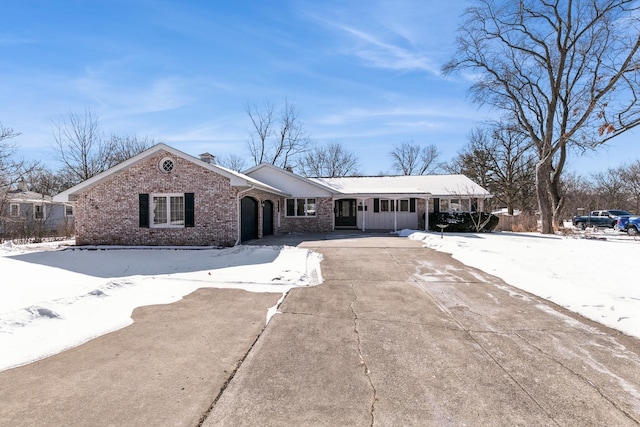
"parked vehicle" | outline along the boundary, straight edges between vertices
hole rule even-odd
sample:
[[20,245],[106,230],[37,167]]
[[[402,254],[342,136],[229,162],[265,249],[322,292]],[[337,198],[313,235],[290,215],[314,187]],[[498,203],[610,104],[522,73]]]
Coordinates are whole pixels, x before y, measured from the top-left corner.
[[628,217],[633,214],[623,210],[594,210],[596,211],[591,211],[589,215],[578,216],[574,216],[572,220],[574,226],[579,229],[583,230],[587,227],[592,226],[614,228],[621,217]]
[[631,216],[629,217],[620,217],[617,222],[616,228],[620,231],[626,231],[628,235],[634,236],[638,235],[640,231],[640,216]]

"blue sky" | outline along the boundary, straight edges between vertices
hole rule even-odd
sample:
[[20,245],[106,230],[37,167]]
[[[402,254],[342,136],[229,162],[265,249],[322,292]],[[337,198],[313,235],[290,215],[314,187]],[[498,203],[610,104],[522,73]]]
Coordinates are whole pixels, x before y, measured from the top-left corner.
[[[43,160],[55,168],[61,166],[53,161],[52,123],[71,113],[83,113],[86,107],[99,117],[101,129],[106,133],[148,135],[195,156],[206,151],[221,157],[233,154],[248,157],[247,144],[250,126],[246,105],[294,103],[306,130],[317,144],[338,142],[360,159],[360,173],[372,175],[391,171],[389,153],[394,144],[410,141],[438,146],[442,161],[449,161],[465,144],[471,128],[497,113],[474,106],[467,97],[468,81],[455,77],[442,78],[440,68],[452,55],[456,27],[466,2],[460,0],[330,1],[274,0],[270,1],[34,0],[13,0],[3,3],[0,31],[0,123],[22,133],[16,140],[25,158]],[[570,166],[582,174],[606,169],[627,160],[621,147],[633,136],[627,136],[591,157],[570,160]]]

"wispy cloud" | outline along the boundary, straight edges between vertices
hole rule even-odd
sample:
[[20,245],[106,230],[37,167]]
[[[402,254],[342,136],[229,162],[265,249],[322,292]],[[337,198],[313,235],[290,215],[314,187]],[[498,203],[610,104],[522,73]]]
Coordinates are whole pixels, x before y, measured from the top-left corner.
[[439,67],[435,65],[425,52],[410,46],[403,47],[385,40],[372,34],[372,33],[342,24],[337,24],[334,26],[352,37],[356,43],[353,47],[347,49],[349,53],[358,57],[365,61],[370,66],[388,69],[404,71],[425,71],[436,75],[440,74]]
[[307,20],[335,37],[329,48],[342,54],[360,59],[365,66],[403,72],[424,72],[434,75],[440,75],[440,68],[444,56],[448,55],[448,43],[453,37],[456,15],[459,5],[435,4],[428,4],[421,0],[401,0],[390,2],[383,0],[368,0],[364,2],[323,2],[321,6],[309,6],[306,2],[299,13]]

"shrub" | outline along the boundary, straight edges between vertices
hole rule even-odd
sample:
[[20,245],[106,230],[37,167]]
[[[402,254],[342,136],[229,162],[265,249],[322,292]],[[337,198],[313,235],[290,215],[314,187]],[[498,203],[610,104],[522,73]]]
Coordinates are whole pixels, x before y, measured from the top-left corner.
[[499,222],[499,218],[495,215],[487,213],[475,212],[471,213],[467,212],[445,213],[442,212],[438,213],[429,213],[429,229],[433,231],[441,231],[437,225],[447,224],[447,226],[443,231],[450,232],[489,232],[494,230],[497,226]]

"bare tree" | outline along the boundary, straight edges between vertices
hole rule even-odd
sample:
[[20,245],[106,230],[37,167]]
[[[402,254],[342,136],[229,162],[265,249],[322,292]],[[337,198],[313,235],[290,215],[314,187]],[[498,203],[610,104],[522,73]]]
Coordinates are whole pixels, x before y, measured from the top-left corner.
[[7,198],[7,192],[16,181],[18,177],[21,168],[21,164],[14,159],[16,148],[15,144],[10,140],[20,134],[11,128],[4,127],[0,122],[0,217],[2,214],[6,206]]
[[219,162],[220,165],[234,171],[241,172],[246,169],[246,159],[243,157],[238,155],[232,154],[227,157],[221,158]]
[[15,131],[11,128],[5,127],[0,122],[0,197],[6,193],[21,177],[37,165],[37,162],[27,162],[18,157],[17,146],[12,139],[20,135],[20,133]]
[[637,160],[629,165],[621,168],[621,177],[623,182],[623,186],[627,193],[628,203],[627,207],[633,212],[640,215],[640,160]]
[[6,211],[9,200],[8,195],[9,191],[13,190],[17,183],[38,164],[35,162],[27,162],[19,158],[17,154],[17,145],[11,140],[21,134],[15,131],[11,128],[5,127],[0,122],[0,234],[0,240],[9,230],[7,227],[7,218],[3,215]]
[[518,128],[509,124],[499,123],[494,123],[490,130],[491,134],[490,143],[483,147],[489,158],[492,172],[490,176],[491,186],[495,192],[497,199],[507,207],[508,214],[513,215],[515,206],[522,210],[532,212],[535,205],[535,178],[535,160],[530,141],[527,134],[522,133]]
[[124,135],[126,136],[111,135],[109,142],[112,151],[109,158],[108,167],[114,166],[144,151],[161,142],[151,137],[139,137],[135,135]]
[[411,140],[398,145],[394,145],[393,149],[390,153],[393,160],[392,165],[393,170],[404,175],[423,175],[433,173],[442,165],[436,163],[440,153],[435,145],[422,146]]
[[248,104],[246,111],[252,123],[252,129],[250,133],[250,140],[248,146],[251,157],[256,165],[265,162],[281,167],[294,167],[299,157],[309,149],[311,142],[299,117],[298,112],[294,105],[286,101],[277,118],[275,107],[271,103],[266,103],[260,108]]
[[269,138],[273,135],[274,117],[274,106],[270,103],[266,103],[260,108],[254,105],[246,105],[246,112],[250,119],[252,124],[252,129],[250,132],[249,151],[256,165],[266,162],[269,155]]
[[469,70],[475,75],[471,91],[476,102],[493,106],[512,115],[522,131],[528,134],[536,150],[536,192],[542,223],[542,233],[551,234],[559,222],[564,202],[561,192],[561,179],[569,146],[584,150],[594,148],[640,124],[640,111],[637,107],[640,36],[640,21],[637,17],[638,3],[632,0],[573,0],[549,2],[536,0],[479,0],[476,4],[466,9],[465,20],[460,27],[457,52],[452,60],[443,67],[444,74]]
[[69,177],[64,174],[64,171],[55,172],[45,166],[40,164],[33,168],[25,174],[24,179],[29,183],[31,191],[45,195],[53,196],[65,190],[70,187],[69,181]]
[[107,169],[110,165],[110,160],[114,152],[113,146],[99,129],[98,119],[89,109],[85,109],[84,115],[70,113],[66,116],[53,123],[53,135],[58,159],[70,173],[74,185],[90,178]]
[[512,216],[516,208],[525,211],[532,211],[535,204],[535,163],[528,137],[517,129],[507,124],[499,122],[493,122],[484,127],[478,127],[471,131],[469,142],[447,168],[451,172],[464,174],[490,191],[496,198],[490,202],[497,202],[507,207],[508,213]]
[[605,171],[593,173],[591,177],[596,195],[600,205],[593,208],[612,209],[620,209],[628,204],[628,194],[623,177],[622,168],[611,168]]
[[134,135],[120,136],[113,134],[107,138],[99,127],[98,117],[87,108],[83,115],[72,113],[61,117],[53,123],[53,136],[58,160],[64,165],[61,174],[65,176],[69,185],[75,185],[96,175],[124,161],[149,148],[158,142],[153,138],[147,137],[140,138]]
[[579,175],[575,172],[568,172],[563,176],[562,185],[563,194],[565,194],[565,211],[567,215],[567,219],[579,213],[584,210],[596,209],[595,200],[596,199],[595,192],[593,185],[589,178]]
[[492,165],[489,152],[483,148],[491,143],[487,141],[489,137],[488,133],[481,129],[476,129],[472,130],[469,136],[469,143],[448,163],[443,166],[443,169],[449,173],[456,174],[463,174],[481,186],[493,192],[490,186],[490,179]]
[[0,188],[6,188],[11,182],[13,177],[15,179],[16,172],[19,168],[15,160],[16,146],[11,140],[21,134],[16,132],[11,128],[4,127],[0,121]]
[[340,177],[357,174],[358,160],[354,154],[344,150],[341,144],[337,142],[333,142],[323,146],[319,146],[305,154],[299,164],[300,173],[304,176],[311,177]]

